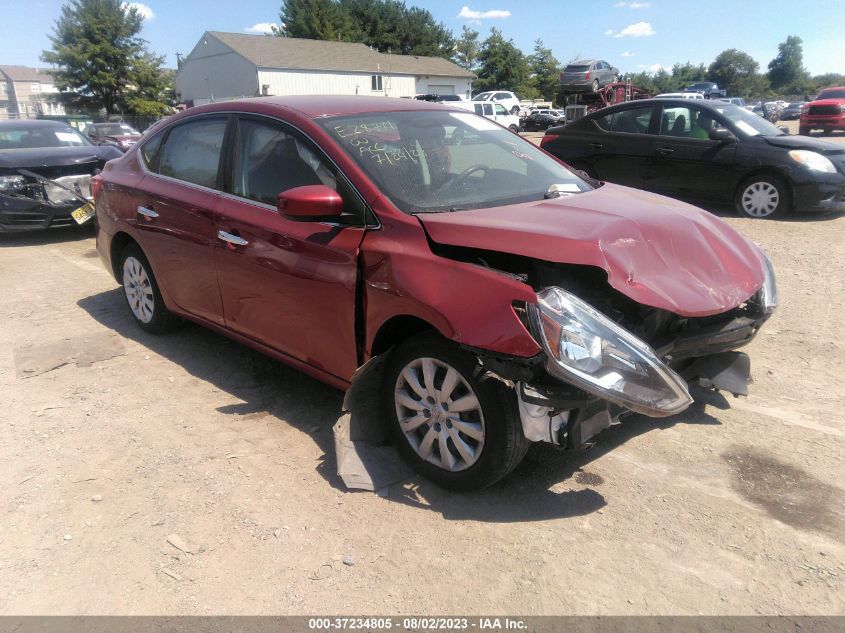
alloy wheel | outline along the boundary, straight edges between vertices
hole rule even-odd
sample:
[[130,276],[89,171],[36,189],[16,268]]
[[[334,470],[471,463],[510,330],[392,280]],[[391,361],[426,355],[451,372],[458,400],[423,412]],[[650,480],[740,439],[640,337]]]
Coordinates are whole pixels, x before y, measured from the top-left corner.
[[155,303],[152,285],[149,277],[143,265],[137,258],[130,256],[125,259],[123,266],[123,286],[130,309],[136,318],[143,323],[150,323],[154,315]]
[[777,210],[780,203],[780,194],[776,186],[766,181],[760,181],[750,184],[743,192],[741,198],[742,209],[747,215],[760,218],[769,216]]
[[401,432],[420,458],[450,472],[463,471],[477,462],[484,448],[485,432],[484,416],[477,394],[459,371],[444,361],[435,358],[423,357],[410,361],[397,376],[394,392],[395,409]]

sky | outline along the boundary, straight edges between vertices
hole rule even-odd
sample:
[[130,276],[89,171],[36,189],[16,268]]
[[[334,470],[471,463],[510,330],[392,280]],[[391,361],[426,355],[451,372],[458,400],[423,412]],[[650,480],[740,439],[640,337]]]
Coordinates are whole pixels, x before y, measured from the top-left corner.
[[[458,36],[464,24],[480,32],[482,40],[494,26],[528,54],[539,37],[562,63],[579,58],[604,59],[624,72],[653,71],[662,66],[668,69],[675,63],[709,64],[724,49],[735,48],[745,51],[757,60],[763,73],[777,53],[777,46],[789,35],[798,35],[803,39],[804,65],[813,74],[832,72],[845,73],[845,0],[660,0],[405,0],[407,5],[424,7]],[[176,52],[189,53],[205,30],[237,32],[262,32],[272,23],[279,24],[280,0],[146,0],[136,4],[145,16],[142,34],[153,52],[166,56],[166,66],[176,68]],[[51,46],[48,37],[60,13],[63,0],[0,0],[0,64],[45,66],[39,59],[42,50]]]

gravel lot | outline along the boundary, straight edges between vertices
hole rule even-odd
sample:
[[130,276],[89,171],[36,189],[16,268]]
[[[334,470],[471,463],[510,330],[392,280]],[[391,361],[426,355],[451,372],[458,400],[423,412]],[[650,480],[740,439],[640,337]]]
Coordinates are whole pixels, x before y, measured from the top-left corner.
[[338,417],[342,394],[207,330],[192,325],[166,337],[150,337],[134,326],[117,285],[100,265],[90,230],[0,238],[0,363],[1,431],[0,614],[393,614],[845,614],[845,422],[843,418],[845,359],[845,215],[772,222],[725,217],[730,224],[764,246],[777,266],[782,306],[749,348],[755,381],[748,399],[716,397],[678,416],[658,421],[637,416],[601,435],[593,449],[569,454],[539,446],[507,481],[479,494],[449,494],[418,478],[393,486],[387,496],[346,491],[336,474],[331,427]]

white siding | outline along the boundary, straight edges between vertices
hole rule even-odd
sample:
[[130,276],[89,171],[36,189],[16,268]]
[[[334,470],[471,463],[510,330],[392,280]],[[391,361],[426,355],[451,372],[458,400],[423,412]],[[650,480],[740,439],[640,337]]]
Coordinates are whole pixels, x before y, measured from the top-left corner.
[[380,95],[394,97],[411,97],[415,94],[415,77],[407,75],[393,75],[382,73],[382,91],[372,91],[372,73],[358,73],[334,71],[284,69],[286,70],[258,69],[258,88],[263,91],[263,86],[267,86],[267,94],[276,96],[293,95]]
[[441,94],[437,87],[444,86],[453,86],[454,90],[454,94],[459,95],[467,99],[471,98],[471,83],[468,78],[433,76],[422,76],[416,80],[416,94]]
[[181,101],[196,101],[223,100],[235,98],[257,96],[259,92],[256,70],[254,65],[212,37],[206,36],[197,45],[185,60],[175,77],[175,90]]

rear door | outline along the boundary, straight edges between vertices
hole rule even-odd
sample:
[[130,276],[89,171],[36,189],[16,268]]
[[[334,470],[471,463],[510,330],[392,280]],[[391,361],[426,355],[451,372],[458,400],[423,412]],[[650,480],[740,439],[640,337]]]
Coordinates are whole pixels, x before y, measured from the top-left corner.
[[650,132],[656,107],[652,104],[631,106],[592,119],[593,131],[583,142],[586,160],[593,168],[597,177],[614,183],[637,187],[641,186],[644,173],[654,136]]
[[648,190],[684,198],[712,201],[727,201],[731,199],[734,167],[737,144],[714,141],[707,138],[696,138],[696,134],[703,136],[702,128],[697,123],[708,117],[714,121],[713,127],[724,127],[724,123],[715,112],[692,105],[677,105],[663,104],[658,133],[655,138],[644,175],[643,186]]
[[[314,144],[295,130],[274,118],[239,116],[229,161],[231,178],[219,207],[217,244],[215,254],[227,328],[347,381],[358,366],[355,337],[355,300],[358,249],[364,234],[365,205],[346,180]],[[323,184],[337,190],[345,201],[345,215],[336,222],[295,221],[277,213],[276,195],[293,187]]]
[[[193,118],[176,125],[161,134],[161,141],[155,138],[146,143],[142,151],[152,159],[147,173],[137,187],[133,202],[134,223],[140,244],[149,259],[159,283],[179,308],[219,325],[223,324],[222,305],[213,258],[217,242],[214,214],[219,200],[221,151],[227,127],[228,115],[212,115]],[[150,147],[152,141],[163,143],[159,148]]]

